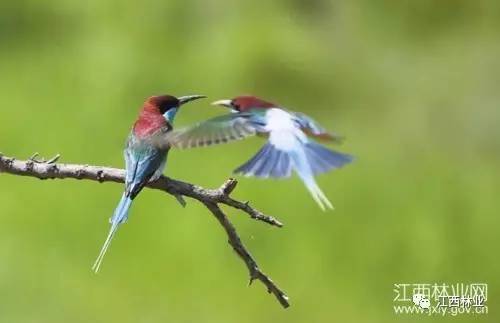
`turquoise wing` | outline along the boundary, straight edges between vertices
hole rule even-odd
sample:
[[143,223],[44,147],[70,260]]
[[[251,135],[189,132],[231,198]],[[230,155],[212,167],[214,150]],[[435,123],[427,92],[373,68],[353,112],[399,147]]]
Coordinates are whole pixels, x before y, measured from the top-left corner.
[[157,174],[162,172],[165,164],[166,156],[168,149],[162,149],[137,140],[133,134],[131,134],[127,143],[127,146],[124,153],[126,164],[126,193],[132,200],[137,195],[148,182],[152,178]]

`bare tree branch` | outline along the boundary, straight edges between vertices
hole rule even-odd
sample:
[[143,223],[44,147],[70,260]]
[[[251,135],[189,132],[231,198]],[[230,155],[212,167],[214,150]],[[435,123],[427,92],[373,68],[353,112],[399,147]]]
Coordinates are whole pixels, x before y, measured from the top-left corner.
[[246,249],[242,243],[234,227],[216,203],[210,202],[204,202],[205,206],[212,212],[220,223],[224,228],[229,238],[229,243],[237,254],[246,264],[250,274],[249,286],[256,279],[260,280],[268,289],[268,292],[274,294],[277,299],[285,309],[289,306],[288,298],[284,292],[277,286],[274,283],[269,277],[260,270],[256,262],[251,255]]
[[[157,180],[149,183],[147,187],[163,191],[172,195],[184,206],[186,202],[183,197],[188,197],[199,201],[209,209],[223,227],[228,237],[228,241],[240,258],[246,263],[250,276],[250,284],[255,280],[261,281],[266,287],[269,293],[272,293],[284,308],[289,307],[288,297],[265,273],[261,271],[254,259],[243,244],[235,228],[226,215],[220,208],[218,204],[223,204],[245,212],[253,219],[278,227],[283,227],[282,223],[273,217],[266,215],[254,208],[247,202],[242,202],[229,197],[237,184],[236,179],[228,179],[219,189],[208,189],[192,184],[172,179],[163,176]],[[0,152],[0,172],[23,176],[28,176],[43,179],[63,179],[70,178],[91,180],[101,182],[111,182],[124,183],[124,170],[115,168],[87,165],[56,163],[60,156],[57,155],[47,161],[43,159],[37,159],[38,153],[35,153],[29,160],[18,160],[14,158],[3,156]]]

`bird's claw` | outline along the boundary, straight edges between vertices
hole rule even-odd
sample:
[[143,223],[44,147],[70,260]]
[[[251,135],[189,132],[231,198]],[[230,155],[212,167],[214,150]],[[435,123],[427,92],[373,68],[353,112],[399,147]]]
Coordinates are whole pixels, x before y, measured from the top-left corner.
[[60,154],[56,154],[56,155],[47,161],[45,162],[48,164],[52,164],[58,161],[61,156]]
[[43,164],[43,163],[50,164],[57,162],[61,155],[59,154],[57,154],[53,157],[48,160],[46,160],[43,158],[40,159],[38,158],[39,154],[38,152],[35,152],[28,160],[34,163]]

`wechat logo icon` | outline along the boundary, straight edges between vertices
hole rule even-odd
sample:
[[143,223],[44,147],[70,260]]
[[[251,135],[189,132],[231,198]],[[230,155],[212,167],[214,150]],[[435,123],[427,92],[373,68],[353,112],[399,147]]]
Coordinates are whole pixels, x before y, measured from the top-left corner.
[[423,309],[429,309],[430,307],[430,300],[424,295],[420,293],[417,293],[413,295],[413,303]]

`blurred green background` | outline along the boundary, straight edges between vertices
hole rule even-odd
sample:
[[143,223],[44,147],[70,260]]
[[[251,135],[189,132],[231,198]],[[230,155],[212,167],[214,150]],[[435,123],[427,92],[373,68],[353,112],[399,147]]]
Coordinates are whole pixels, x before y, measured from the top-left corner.
[[[305,112],[348,139],[339,149],[354,154],[358,160],[344,169],[319,177],[319,183],[336,207],[335,212],[321,213],[299,180],[269,181],[242,178],[234,194],[286,223],[281,230],[251,220],[243,213],[227,209],[242,238],[263,269],[291,296],[292,307],[284,311],[259,282],[248,288],[246,268],[227,244],[225,234],[210,213],[194,200],[183,210],[173,198],[157,191],[145,190],[134,205],[129,223],[121,228],[97,276],[90,269],[108,230],[107,221],[119,199],[123,186],[74,180],[44,181],[1,174],[0,181],[0,322],[413,322],[500,321],[500,261],[496,249],[500,243],[498,202],[500,195],[500,2],[494,1],[443,0],[388,1],[215,1],[96,1],[0,1],[0,152],[25,159],[36,151],[47,157],[60,153],[64,162],[122,166],[123,143],[143,101],[150,95],[166,93],[177,95],[201,93],[214,100],[251,92],[295,110]],[[429,283],[484,282],[489,283],[489,315],[435,317],[393,314],[393,283]],[[171,152],[166,173],[172,177],[216,188],[263,143],[258,138],[215,148]],[[183,108],[175,123],[179,127],[225,112],[200,101]]]

